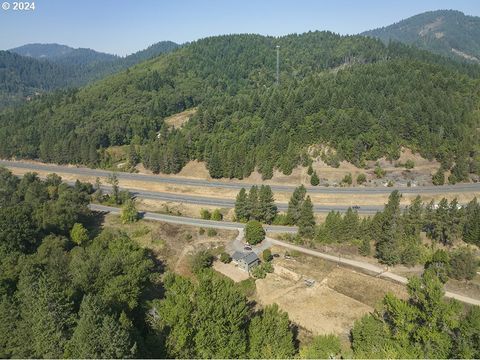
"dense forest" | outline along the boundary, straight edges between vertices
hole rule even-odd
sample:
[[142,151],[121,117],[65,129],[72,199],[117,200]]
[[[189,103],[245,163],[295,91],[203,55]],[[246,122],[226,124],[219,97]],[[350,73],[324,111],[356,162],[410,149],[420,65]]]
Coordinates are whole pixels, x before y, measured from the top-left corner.
[[27,45],[7,51],[0,51],[0,109],[8,105],[18,104],[27,98],[54,90],[82,86],[90,82],[103,78],[146,60],[173,50],[179,45],[169,41],[163,41],[125,57],[120,57],[95,51],[90,49],[74,49],[63,45],[53,44],[33,44]]
[[[474,65],[461,64],[400,44],[383,45],[380,41],[358,36],[340,36],[326,32],[312,32],[276,38],[253,35],[236,35],[207,38],[184,46],[169,54],[148,61],[88,87],[44,96],[18,109],[4,111],[0,116],[0,157],[36,158],[48,162],[108,166],[110,160],[105,149],[111,146],[131,144],[133,165],[140,161],[153,172],[176,173],[191,159],[205,160],[212,177],[244,178],[257,168],[265,178],[270,178],[275,167],[288,174],[299,164],[308,165],[307,147],[312,144],[327,144],[336,149],[338,157],[362,167],[365,161],[385,156],[392,159],[399,157],[400,146],[407,146],[427,157],[441,160],[444,170],[460,167],[460,181],[467,178],[469,172],[480,172],[477,128],[479,123],[478,100],[480,68]],[[182,129],[172,129],[162,121],[165,117],[196,106],[199,110]],[[275,87],[275,47],[278,43],[281,50],[280,85]]]
[[468,16],[459,11],[451,10],[438,10],[419,14],[385,27],[363,32],[362,35],[376,37],[387,43],[390,41],[397,41],[430,51],[434,53],[453,58],[461,61],[480,62],[480,18],[476,16]]

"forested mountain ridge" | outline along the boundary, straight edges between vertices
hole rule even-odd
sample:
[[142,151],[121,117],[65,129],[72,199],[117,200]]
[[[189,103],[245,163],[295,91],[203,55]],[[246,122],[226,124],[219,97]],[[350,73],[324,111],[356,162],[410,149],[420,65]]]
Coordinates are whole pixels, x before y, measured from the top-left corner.
[[[307,147],[312,144],[328,144],[336,149],[339,157],[361,166],[365,160],[373,160],[383,156],[398,157],[401,146],[408,146],[427,157],[440,159],[445,169],[458,168],[460,181],[471,172],[478,171],[478,134],[474,130],[478,125],[479,66],[462,64],[397,43],[385,45],[378,40],[360,36],[340,36],[327,32],[310,32],[276,38],[257,35],[235,35],[211,37],[184,46],[176,51],[148,61],[82,89],[46,96],[18,109],[7,111],[0,115],[0,157],[36,158],[48,162],[86,164],[96,166],[108,166],[109,158],[104,149],[110,146],[131,144],[129,160],[133,166],[139,160],[155,172],[174,173],[180,171],[187,161],[194,159],[205,161],[212,177],[246,177],[257,167],[265,178],[270,178],[275,167],[287,174],[298,164],[308,164]],[[165,117],[198,105],[198,113],[181,129],[171,129],[162,122]],[[281,60],[280,86],[275,86],[275,45],[280,45]]]
[[66,67],[59,65],[37,60],[33,58],[24,57],[8,51],[0,51],[0,108],[5,105],[17,102],[38,92],[50,91],[56,88],[67,86],[66,78],[70,75]]
[[391,40],[409,44],[442,55],[454,58],[478,63],[480,60],[480,17],[472,16],[468,16],[459,11],[449,10],[439,10],[419,14],[396,23],[385,27],[363,32],[362,35],[372,36],[380,39],[386,43]]
[[98,62],[111,61],[118,59],[119,57],[114,55],[95,51],[95,50],[84,48],[80,48],[76,49],[65,45],[55,44],[40,44],[37,43],[33,44],[28,44],[8,50],[20,55],[40,59],[47,60],[51,62],[69,65],[84,65]]
[[0,51],[0,78],[2,82],[0,86],[0,108],[4,106],[18,103],[38,93],[48,92],[53,90],[83,86],[89,83],[120,71],[146,60],[174,50],[179,45],[169,41],[163,41],[125,57],[120,57],[95,51],[90,49],[74,49],[64,45],[52,44],[30,44],[7,51]]

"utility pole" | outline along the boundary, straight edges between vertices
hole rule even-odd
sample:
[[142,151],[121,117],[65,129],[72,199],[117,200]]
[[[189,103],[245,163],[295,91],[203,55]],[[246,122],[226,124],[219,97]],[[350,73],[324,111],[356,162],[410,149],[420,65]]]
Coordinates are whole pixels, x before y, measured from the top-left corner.
[[278,44],[276,47],[277,62],[276,60],[276,84],[278,87],[279,83],[279,48],[280,48]]

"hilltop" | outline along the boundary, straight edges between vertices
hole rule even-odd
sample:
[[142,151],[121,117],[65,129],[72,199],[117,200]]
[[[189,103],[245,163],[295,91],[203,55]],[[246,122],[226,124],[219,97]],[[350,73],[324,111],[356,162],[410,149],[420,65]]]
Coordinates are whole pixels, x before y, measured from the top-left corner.
[[378,38],[387,43],[392,40],[415,46],[438,54],[466,61],[476,62],[480,62],[480,17],[472,16],[468,16],[459,11],[449,10],[439,10],[419,14],[385,27],[367,31],[361,34]]

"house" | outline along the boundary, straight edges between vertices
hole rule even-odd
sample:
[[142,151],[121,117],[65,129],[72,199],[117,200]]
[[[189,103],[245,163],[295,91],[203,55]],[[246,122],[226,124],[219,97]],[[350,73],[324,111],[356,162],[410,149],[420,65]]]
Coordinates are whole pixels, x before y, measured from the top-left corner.
[[233,262],[236,263],[239,268],[249,273],[251,269],[256,266],[259,265],[260,261],[256,254],[253,252],[247,252],[247,253],[235,251],[232,257]]

